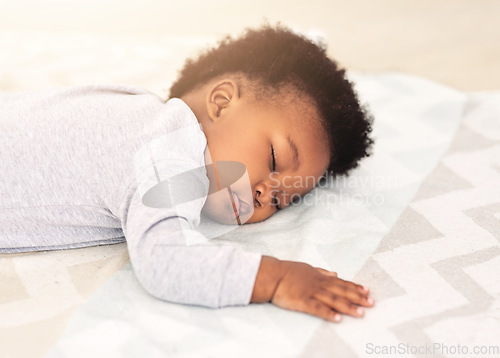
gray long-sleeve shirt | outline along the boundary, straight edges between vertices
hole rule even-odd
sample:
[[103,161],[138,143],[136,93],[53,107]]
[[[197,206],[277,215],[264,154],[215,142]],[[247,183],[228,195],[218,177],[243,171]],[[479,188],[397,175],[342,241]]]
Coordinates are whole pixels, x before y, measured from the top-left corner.
[[[249,303],[260,261],[261,255],[226,246],[211,245],[196,229],[204,200],[194,200],[179,207],[150,208],[142,203],[142,195],[156,177],[173,175],[204,166],[206,139],[189,107],[178,98],[165,102],[150,92],[136,87],[117,85],[89,85],[77,87],[18,93],[0,94],[0,253],[7,253],[84,247],[126,241],[134,271],[144,288],[153,295],[167,301],[216,307]],[[192,189],[199,191],[199,198],[208,192],[208,178],[195,172]],[[155,171],[150,170],[148,160],[155,164]]]

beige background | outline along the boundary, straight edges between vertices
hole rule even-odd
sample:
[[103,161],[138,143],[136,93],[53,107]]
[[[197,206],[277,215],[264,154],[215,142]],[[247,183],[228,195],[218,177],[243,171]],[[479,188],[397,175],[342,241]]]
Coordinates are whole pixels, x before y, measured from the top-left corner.
[[285,1],[259,0],[247,1],[225,0],[212,1],[190,0],[177,1],[169,0],[114,0],[102,1],[54,0],[48,1],[0,0],[0,37],[3,30],[37,34],[49,32],[82,34],[119,35],[145,38],[149,41],[167,36],[205,36],[209,38],[217,38],[227,33],[239,33],[244,27],[261,24],[266,19],[272,23],[279,21],[304,31],[319,31],[325,34],[328,41],[330,54],[348,69],[364,72],[385,71],[400,71],[424,76],[461,89],[474,91],[500,89],[500,0],[353,0],[347,1],[331,0]]

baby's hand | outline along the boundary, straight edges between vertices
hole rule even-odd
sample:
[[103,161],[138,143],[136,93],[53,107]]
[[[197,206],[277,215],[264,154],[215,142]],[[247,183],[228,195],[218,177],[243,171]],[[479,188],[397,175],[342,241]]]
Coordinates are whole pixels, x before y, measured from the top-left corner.
[[374,303],[373,299],[368,297],[369,291],[362,286],[338,278],[335,273],[311,266],[305,263],[290,261],[283,261],[263,255],[252,298],[252,302],[262,302],[269,301],[282,308],[308,313],[330,321],[338,322],[342,319],[340,313],[347,314],[356,317],[364,316],[364,310],[359,306],[371,307]]

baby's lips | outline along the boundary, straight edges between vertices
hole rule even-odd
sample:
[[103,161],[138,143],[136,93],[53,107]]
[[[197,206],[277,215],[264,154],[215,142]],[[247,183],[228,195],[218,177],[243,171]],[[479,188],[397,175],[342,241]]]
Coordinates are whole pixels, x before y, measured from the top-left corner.
[[240,207],[238,208],[238,212],[240,216],[245,215],[251,212],[252,211],[252,207],[247,202],[240,199],[239,200]]

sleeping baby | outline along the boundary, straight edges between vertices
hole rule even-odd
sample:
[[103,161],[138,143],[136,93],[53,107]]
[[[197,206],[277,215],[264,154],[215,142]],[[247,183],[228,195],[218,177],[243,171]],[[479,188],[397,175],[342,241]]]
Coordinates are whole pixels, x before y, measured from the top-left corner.
[[374,304],[366,287],[338,278],[336,273],[300,262],[282,260],[226,245],[216,245],[210,239],[243,225],[262,221],[288,206],[296,204],[326,176],[344,175],[357,166],[360,159],[370,154],[372,117],[360,104],[352,85],[335,62],[328,58],[323,47],[281,26],[264,26],[246,32],[239,38],[226,38],[194,60],[188,60],[170,90],[170,99],[166,101],[144,89],[126,85],[92,85],[0,95],[0,253],[9,253],[76,248],[125,242],[136,277],[147,292],[162,300],[211,307],[245,305],[254,302],[270,302],[280,307],[311,314],[336,323],[343,314],[362,318],[364,309]]

